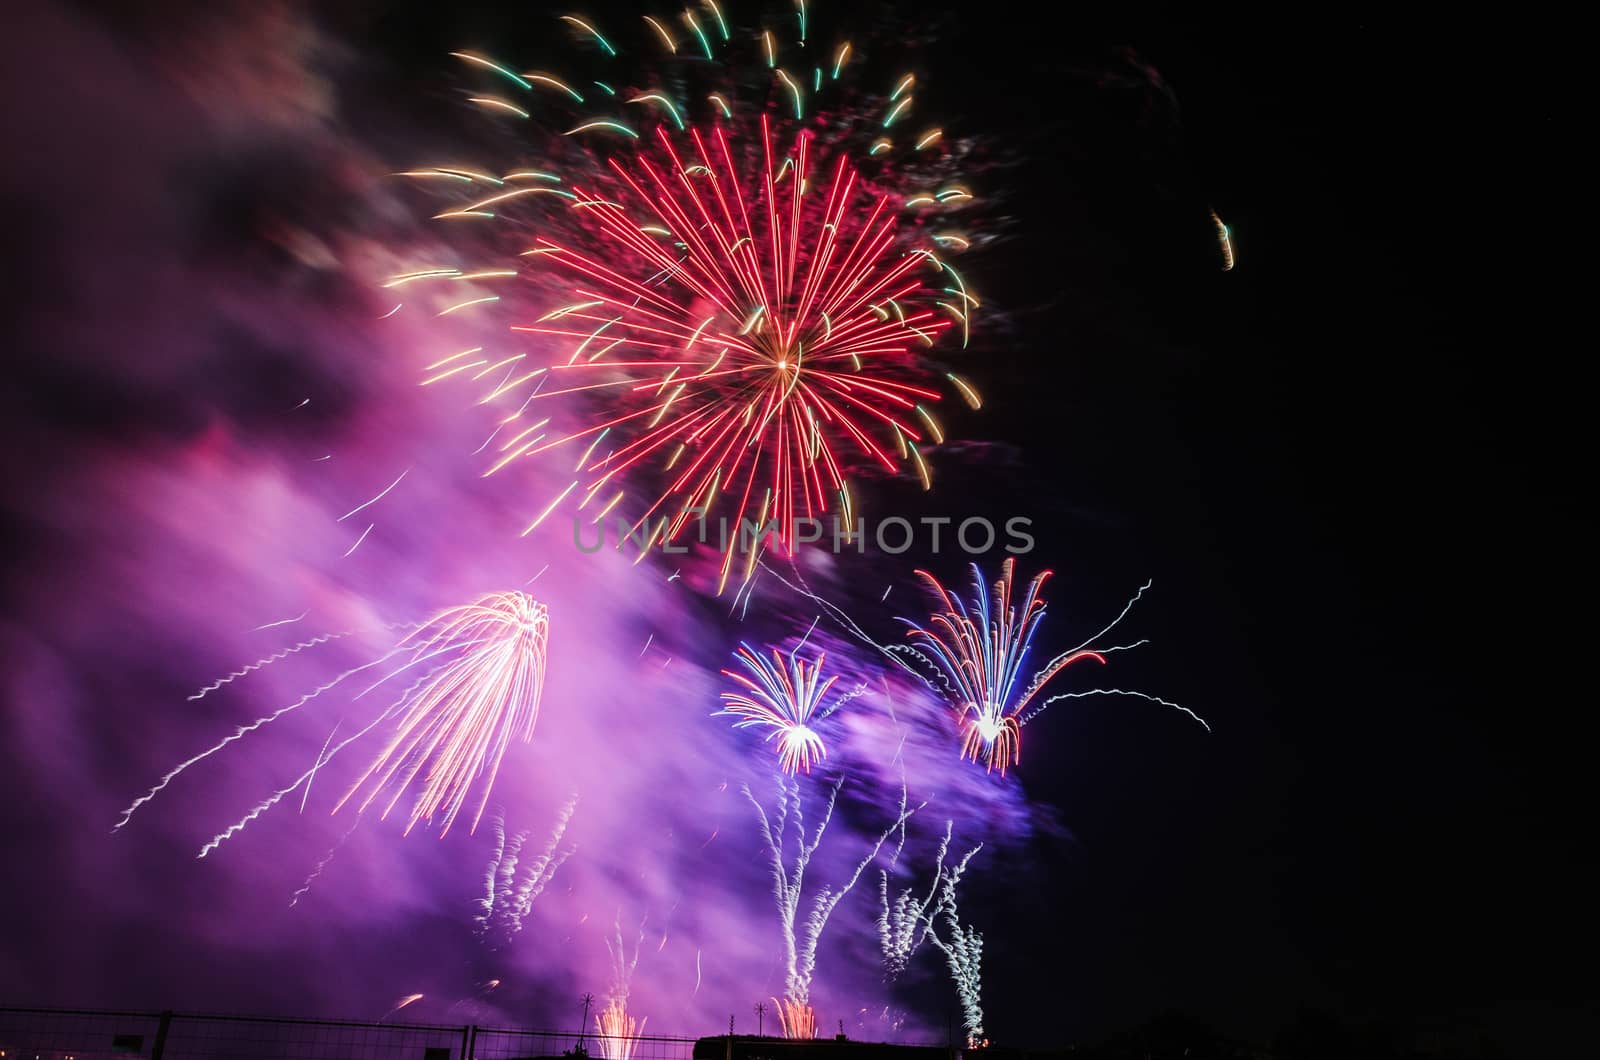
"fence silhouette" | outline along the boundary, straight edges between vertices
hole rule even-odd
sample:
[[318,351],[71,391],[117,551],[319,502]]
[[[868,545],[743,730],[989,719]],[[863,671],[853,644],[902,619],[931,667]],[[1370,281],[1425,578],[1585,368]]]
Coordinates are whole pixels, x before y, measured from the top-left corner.
[[693,1060],[695,1039],[657,1036],[615,1037],[576,1032],[554,1032],[507,1028],[236,1016],[167,1012],[158,1013],[91,1010],[0,1008],[0,1060],[127,1060],[133,1056],[156,1060],[530,1060],[545,1057],[590,1057],[594,1060]]

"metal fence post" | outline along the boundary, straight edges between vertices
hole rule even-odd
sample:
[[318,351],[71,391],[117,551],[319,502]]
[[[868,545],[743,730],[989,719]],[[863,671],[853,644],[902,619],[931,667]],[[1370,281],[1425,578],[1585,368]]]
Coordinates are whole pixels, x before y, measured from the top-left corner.
[[470,1024],[462,1028],[462,1045],[461,1060],[473,1060],[475,1049],[476,1026]]
[[152,1049],[151,1060],[162,1060],[170,1026],[173,1015],[173,1011],[167,1010],[160,1014],[158,1027]]

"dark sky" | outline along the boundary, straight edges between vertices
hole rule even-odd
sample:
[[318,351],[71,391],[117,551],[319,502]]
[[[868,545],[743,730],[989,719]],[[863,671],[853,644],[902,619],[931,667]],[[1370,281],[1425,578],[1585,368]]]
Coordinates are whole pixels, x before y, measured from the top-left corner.
[[[1188,673],[1241,729],[1201,764],[1146,750],[1093,771],[1139,770],[1140,794],[1075,822],[1095,856],[1070,878],[1089,909],[1087,945],[1124,956],[1128,970],[1103,1003],[1285,1012],[1297,1003],[1325,1004],[1351,1014],[1488,1023],[1555,1035],[1545,1009],[1593,997],[1581,863],[1584,744],[1578,681],[1578,397],[1563,379],[1570,359],[1551,330],[1564,175],[1559,90],[1512,72],[1525,52],[1513,33],[1491,43],[1474,30],[1355,10],[1269,14],[1075,13],[1049,39],[1001,77],[994,111],[1017,113],[1053,79],[1059,58],[1130,43],[1173,89],[1183,114],[1176,128],[1129,127],[1137,103],[1073,110],[1061,141],[1030,144],[1029,195],[1063,204],[1030,219],[1029,239],[1067,246],[1059,273],[1042,251],[1016,257],[1018,282],[1043,304],[1059,277],[1077,294],[1027,322],[1030,348],[1096,351],[1061,359],[1051,389],[1019,366],[1015,394],[1032,459],[1072,503],[1126,520],[1084,547],[1138,552],[1179,598],[1164,636],[1186,641]],[[1198,269],[1207,202],[1233,227],[1240,264],[1226,276]],[[1108,986],[1089,964],[1073,970],[1090,993]],[[1086,797],[1064,770],[1062,789]]]
[[[1159,593],[1141,631],[1163,646],[1140,678],[1202,708],[1216,729],[1210,738],[1113,709],[1058,718],[1049,765],[1027,772],[1030,794],[1059,808],[1076,844],[1039,847],[1022,873],[979,880],[978,898],[1020,920],[990,981],[991,1022],[1048,1043],[1056,1014],[1073,1035],[1106,1033],[1172,1007],[1261,1040],[1309,1006],[1352,1020],[1484,1029],[1512,1055],[1539,1055],[1594,1013],[1592,878],[1586,871],[1590,694],[1579,682],[1589,595],[1580,578],[1581,405],[1585,332],[1559,333],[1555,321],[1577,283],[1563,278],[1575,164],[1559,47],[1518,28],[1397,17],[1380,6],[1252,12],[1078,4],[1041,16],[1034,5],[982,2],[943,14],[919,61],[941,73],[934,99],[1017,159],[1006,175],[1010,237],[982,261],[982,285],[1006,320],[1003,340],[988,340],[988,415],[962,427],[1018,450],[1013,482],[972,481],[962,499],[1030,513],[1065,584],[1101,600],[1149,576]],[[510,15],[495,6],[357,7],[324,16],[392,60],[391,77],[461,41],[504,31]],[[1221,272],[1210,208],[1231,227],[1238,266]],[[120,15],[125,33],[160,35],[160,14]]]

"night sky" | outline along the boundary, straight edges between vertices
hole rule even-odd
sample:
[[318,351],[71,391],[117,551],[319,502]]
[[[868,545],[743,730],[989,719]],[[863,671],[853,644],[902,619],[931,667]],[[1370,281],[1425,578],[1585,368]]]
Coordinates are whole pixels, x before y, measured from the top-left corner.
[[[1129,631],[1151,640],[1102,683],[1145,689],[1195,708],[1213,729],[1137,700],[1071,700],[1029,727],[1023,766],[1001,796],[970,762],[948,792],[970,813],[1011,821],[962,901],[986,935],[986,1021],[996,1040],[1038,1045],[1090,1041],[1175,1009],[1241,1038],[1264,1042],[1306,1013],[1488,1037],[1508,1055],[1544,1056],[1594,1017],[1587,765],[1590,697],[1578,683],[1589,606],[1578,556],[1583,332],[1556,333],[1557,307],[1583,295],[1557,273],[1575,167],[1561,57],[1529,31],[1401,19],[1375,8],[1257,13],[984,3],[943,11],[856,4],[849,19],[922,28],[905,46],[940,123],[978,138],[995,240],[966,265],[995,317],[963,371],[983,385],[984,411],[952,413],[932,493],[880,482],[879,502],[905,514],[1028,515],[1039,543],[1022,571],[1053,567],[1050,623],[1090,631],[1150,579]],[[194,847],[272,785],[246,749],[226,778],[173,792],[142,834],[107,834],[129,797],[233,723],[186,712],[185,693],[263,651],[241,631],[310,608],[318,631],[370,612],[397,621],[489,587],[529,505],[503,483],[484,493],[469,462],[419,471],[399,531],[371,545],[359,577],[316,557],[349,544],[329,520],[434,445],[481,437],[481,422],[411,428],[419,354],[371,323],[382,295],[304,247],[311,232],[344,264],[412,233],[394,195],[371,202],[372,175],[456,146],[456,48],[535,53],[553,32],[542,13],[481,5],[141,5],[28,3],[1,46],[6,384],[0,394],[2,740],[0,1003],[377,1016],[428,968],[481,960],[460,927],[484,866],[485,839],[357,832],[334,904],[298,922],[284,900],[349,825],[323,816],[298,836],[292,814],[239,837],[232,868],[191,861]],[[657,710],[662,696],[716,701],[715,672],[740,629],[719,605],[610,568],[556,581],[550,592],[629,601],[581,621],[601,678],[587,697],[554,676],[535,749],[562,737],[561,702]],[[561,974],[532,936],[556,939],[582,903],[570,894],[529,921],[511,1022],[561,1021],[593,978],[595,942]],[[598,766],[584,781],[654,801],[725,779],[696,769],[741,748],[706,706],[680,723],[716,738],[660,776]],[[696,913],[682,928],[752,954],[770,943],[759,864],[742,860],[749,909]],[[570,864],[660,918],[684,862],[662,853],[638,887],[584,858],[587,834]],[[678,1017],[651,1015],[662,1033],[714,1033],[722,1012],[749,1009],[731,969]],[[629,687],[645,630],[675,628],[686,685]],[[934,959],[905,997],[915,1026],[941,1031],[954,1004]],[[866,606],[913,564],[885,558],[832,573]],[[894,783],[881,772],[848,816],[849,836],[871,836]],[[871,936],[848,923],[824,939],[840,969],[856,944],[872,980]],[[533,784],[520,826],[542,835],[563,791]],[[357,455],[364,469],[308,484],[322,452]],[[751,612],[807,624],[804,602],[758,598]],[[1223,272],[1211,209],[1230,226],[1238,263]],[[964,556],[915,557],[964,587]],[[313,753],[327,726],[299,732],[284,758]],[[751,829],[736,806],[701,831]],[[608,1],[589,10],[617,24],[631,7]],[[431,1020],[470,989],[443,985]],[[829,648],[871,662],[837,629]],[[517,555],[519,582],[546,561]]]

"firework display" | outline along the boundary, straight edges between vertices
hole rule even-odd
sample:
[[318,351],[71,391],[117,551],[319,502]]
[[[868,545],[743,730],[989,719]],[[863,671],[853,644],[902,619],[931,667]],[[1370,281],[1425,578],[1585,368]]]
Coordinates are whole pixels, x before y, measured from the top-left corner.
[[[964,1028],[969,1046],[974,1047],[988,1044],[984,1033],[981,987],[983,936],[970,925],[961,923],[956,902],[957,887],[971,860],[981,850],[981,844],[969,851],[950,870],[945,870],[941,861],[939,897],[936,912],[924,916],[928,940],[944,954],[961,1004]],[[942,920],[942,928],[934,923],[936,918]]]
[[808,839],[799,784],[779,782],[777,802],[770,813],[745,786],[742,793],[754,808],[769,858],[783,946],[785,989],[783,997],[773,999],[786,1038],[811,1038],[816,1036],[816,1015],[810,999],[821,937],[836,906],[845,898],[888,840],[920,807],[908,808],[903,794],[897,816],[843,881],[814,890],[808,913],[801,919],[806,870],[832,820],[843,781],[842,777],[830,787],[820,818]]
[[1089,646],[1116,627],[1138,597],[1115,620],[1088,642],[1056,656],[1022,683],[1023,665],[1046,608],[1039,592],[1052,572],[1044,571],[1030,582],[1019,604],[1013,602],[1014,559],[1006,558],[991,592],[986,594],[981,570],[973,564],[974,594],[968,602],[949,592],[931,573],[918,571],[940,609],[925,625],[907,622],[913,643],[923,649],[946,684],[961,734],[961,758],[984,762],[986,770],[1005,774],[1008,767],[1020,763],[1022,726],[1059,699],[1099,695],[1132,695],[1184,711],[1209,730],[1204,720],[1186,708],[1138,691],[1102,689],[1064,693],[1035,704],[1037,695],[1051,679],[1076,662],[1091,659],[1104,665],[1107,654],[1139,645],[1099,649]]
[[[549,613],[545,605],[518,591],[489,595],[469,605],[444,611],[428,622],[409,629],[388,651],[368,662],[347,669],[285,705],[259,717],[173,768],[126,808],[114,828],[125,828],[135,813],[189,769],[321,697],[345,690],[360,675],[377,677],[349,697],[352,706],[380,688],[411,677],[403,692],[363,727],[334,744],[338,724],[329,733],[312,765],[286,786],[275,791],[200,849],[202,858],[294,792],[304,789],[302,807],[318,772],[348,746],[398,716],[397,730],[375,761],[333,809],[337,809],[382,768],[382,779],[360,808],[364,811],[384,785],[395,789],[381,813],[386,817],[424,767],[429,766],[409,814],[407,829],[443,810],[442,832],[448,832],[475,782],[484,777],[473,828],[487,801],[504,754],[512,739],[531,740],[544,680]],[[354,633],[316,636],[223,676],[189,697],[200,700],[273,664]]]
[[624,939],[619,921],[615,926],[614,937],[606,938],[606,945],[611,959],[612,973],[605,1005],[596,1016],[596,1029],[601,1038],[602,1055],[608,1060],[628,1060],[633,1055],[638,1036],[644,1032],[648,1017],[635,1017],[628,1012],[628,1001],[632,977],[639,958],[639,948],[643,940],[643,923],[629,953],[629,948]]
[[[974,195],[948,174],[951,156],[937,127],[906,137],[916,77],[906,74],[872,100],[882,111],[867,144],[837,130],[869,127],[829,119],[828,102],[851,80],[852,45],[846,40],[812,70],[809,88],[777,62],[778,35],[766,28],[757,37],[769,84],[759,93],[726,87],[747,64],[722,12],[707,6],[705,26],[689,8],[682,15],[705,54],[691,64],[665,23],[647,18],[649,47],[667,49],[674,76],[719,87],[689,98],[680,91],[628,91],[601,79],[581,93],[576,79],[513,71],[506,63],[468,52],[456,56],[485,76],[574,111],[567,137],[616,141],[608,147],[558,151],[576,159],[577,172],[517,169],[498,176],[474,168],[424,167],[404,174],[461,197],[437,219],[497,223],[520,238],[508,267],[416,269],[390,277],[387,286],[526,277],[557,292],[537,319],[513,322],[514,335],[543,339],[540,364],[521,352],[496,359],[479,346],[428,365],[427,385],[458,376],[489,383],[481,401],[511,408],[491,471],[554,451],[575,453],[577,475],[534,520],[534,527],[570,495],[601,520],[633,489],[649,501],[635,511],[631,528],[647,545],[671,543],[714,511],[793,550],[798,523],[830,514],[849,525],[855,509],[848,473],[858,465],[892,473],[910,467],[926,487],[932,483],[922,449],[945,440],[932,408],[943,384],[976,409],[978,390],[933,359],[942,336],[955,330],[964,346],[978,300],[948,259],[971,244],[957,231],[930,231],[930,220],[969,205]],[[555,400],[582,398],[595,412],[592,424],[563,432],[532,412]],[[618,64],[618,48],[592,22],[566,19],[588,50]],[[496,96],[469,98],[492,115],[529,118],[533,113]],[[489,295],[444,304],[441,315],[500,301]],[[726,545],[720,585],[732,572],[739,537]]]
[[484,875],[485,892],[474,920],[476,933],[489,945],[498,947],[507,944],[521,931],[535,901],[553,880],[557,872],[574,851],[574,846],[563,847],[562,843],[577,802],[575,795],[567,801],[559,813],[551,834],[543,848],[522,866],[524,848],[531,834],[528,830],[520,831],[507,838],[502,820],[493,821],[495,846]]
[[[575,341],[570,359],[552,370],[579,377],[630,370],[620,382],[579,383],[576,387],[617,387],[639,407],[580,432],[540,444],[529,453],[595,437],[631,421],[646,425],[638,437],[580,465],[597,476],[585,488],[590,495],[648,456],[665,455],[670,492],[645,511],[648,518],[672,497],[682,498],[666,539],[721,492],[736,497],[735,518],[742,523],[756,504],[758,525],[774,514],[786,545],[798,517],[812,517],[848,495],[837,445],[846,440],[889,470],[897,468],[890,452],[925,439],[914,412],[938,393],[893,379],[888,373],[910,361],[917,343],[930,344],[951,322],[915,305],[931,293],[915,272],[930,260],[897,252],[887,196],[861,204],[856,176],[843,156],[819,177],[809,132],[801,132],[791,148],[775,151],[768,119],[762,115],[758,191],[747,205],[736,150],[725,130],[691,131],[692,152],[682,156],[664,129],[659,130],[660,164],[640,159],[635,172],[618,166],[619,198],[639,204],[656,224],[643,224],[600,192],[576,189],[600,226],[607,261],[639,261],[632,276],[549,241],[537,251],[588,281],[572,293],[582,300],[548,314],[557,325],[522,329]],[[662,274],[688,290],[676,302],[643,282]],[[810,218],[803,188],[826,196],[820,214]],[[597,344],[613,358],[587,352]]]
[[510,741],[532,739],[544,681],[549,618],[547,608],[523,593],[496,594],[468,606],[444,612],[408,640],[407,648],[414,659],[449,658],[406,705],[395,735],[339,805],[350,799],[369,780],[378,777],[360,808],[364,811],[386,786],[397,789],[382,811],[385,817],[421,769],[427,766],[424,784],[411,809],[407,830],[444,809],[443,831],[449,830],[476,779],[484,777],[483,790],[471,823],[475,829]]
[[783,773],[811,772],[812,764],[827,755],[822,739],[811,726],[822,699],[837,680],[837,675],[820,680],[826,655],[820,655],[811,664],[790,654],[786,666],[783,654],[774,649],[771,663],[742,644],[736,656],[749,675],[724,670],[724,674],[743,686],[741,691],[723,693],[724,709],[716,713],[740,718],[734,727],[767,730],[766,741],[776,740],[780,766]]
[[1008,766],[1020,762],[1021,716],[1036,692],[1052,677],[1073,663],[1088,658],[1104,664],[1104,655],[1083,648],[1060,656],[1031,678],[1024,690],[1017,689],[1021,668],[1046,606],[1038,594],[1050,572],[1042,572],[1031,581],[1018,608],[1012,602],[1014,560],[1007,558],[991,595],[986,593],[978,566],[973,567],[975,590],[970,606],[947,591],[931,574],[919,571],[943,610],[933,616],[927,627],[912,625],[910,635],[927,648],[955,690],[956,710],[962,733],[961,754],[1004,774]]
[[890,888],[891,872],[897,867],[907,838],[903,830],[892,857],[890,867],[880,871],[880,911],[878,921],[879,940],[885,978],[890,982],[898,980],[906,971],[912,958],[928,936],[932,910],[939,895],[944,873],[944,863],[952,836],[953,822],[948,822],[938,849],[935,874],[927,893],[920,896],[914,887],[906,887],[891,899]]
[[[1044,626],[1046,570],[1018,589],[1012,557],[991,585],[977,562],[969,597],[854,534],[848,549],[818,545],[824,517],[847,529],[903,496],[934,503],[931,455],[984,402],[972,380],[998,376],[959,255],[984,241],[979,200],[962,168],[981,142],[916,117],[928,76],[894,28],[825,29],[803,0],[740,13],[709,0],[630,19],[573,12],[526,65],[472,43],[438,49],[461,145],[435,130],[416,140],[456,161],[395,170],[392,144],[358,156],[372,212],[341,239],[272,228],[297,263],[360,283],[360,327],[306,326],[327,361],[276,415],[303,414],[268,457],[216,434],[126,473],[138,544],[184,557],[188,583],[152,591],[135,614],[186,614],[203,634],[172,642],[207,659],[254,658],[152,716],[110,830],[152,862],[171,848],[207,858],[204,901],[254,885],[284,897],[308,946],[357,949],[366,928],[414,947],[376,978],[386,1012],[503,1026],[583,989],[582,1026],[606,1060],[634,1060],[645,1030],[697,1033],[753,1001],[786,1039],[934,1035],[939,1014],[912,1010],[948,969],[970,1045],[986,1044],[981,981],[984,934],[1008,928],[981,900],[958,912],[955,893],[979,850],[1006,851],[1057,833],[1024,782],[1021,730],[1051,704],[1079,696],[1133,696],[1199,715],[1141,691],[1059,687],[1130,644],[1101,646],[1134,605],[1084,644],[1062,651]],[[930,617],[897,621],[892,610],[921,587],[932,596]],[[946,823],[936,847],[907,826],[927,806]],[[182,817],[193,806],[238,815],[220,832]],[[589,548],[582,534],[613,519],[618,548]],[[215,582],[236,598],[230,611],[191,589]],[[856,884],[877,872],[877,908]],[[338,387],[358,390],[346,421]],[[326,403],[332,425],[302,424]]]

